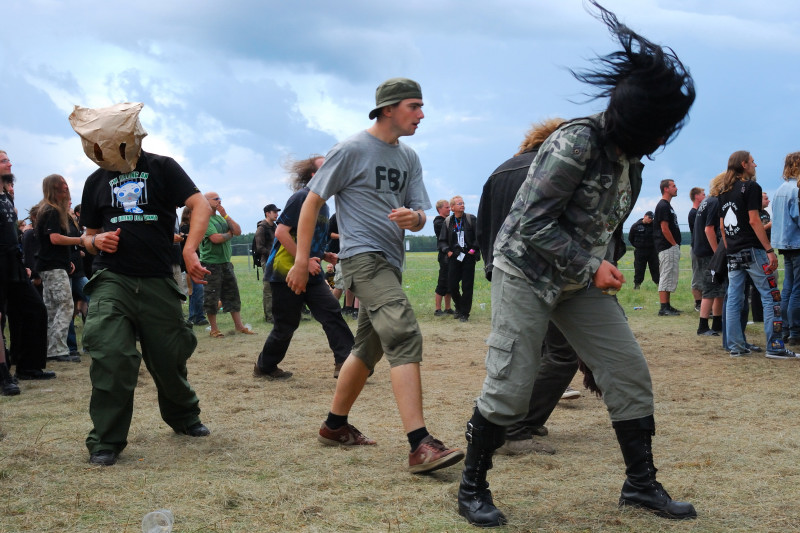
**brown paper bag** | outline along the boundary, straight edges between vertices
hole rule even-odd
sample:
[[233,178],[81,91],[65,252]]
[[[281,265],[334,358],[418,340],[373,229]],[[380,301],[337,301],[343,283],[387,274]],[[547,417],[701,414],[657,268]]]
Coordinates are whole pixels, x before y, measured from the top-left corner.
[[143,103],[121,103],[109,107],[92,109],[76,105],[69,117],[69,121],[74,130],[81,138],[85,154],[100,167],[106,170],[124,173],[130,172],[135,168],[141,149],[141,140],[147,135],[138,118],[139,113],[143,107]]

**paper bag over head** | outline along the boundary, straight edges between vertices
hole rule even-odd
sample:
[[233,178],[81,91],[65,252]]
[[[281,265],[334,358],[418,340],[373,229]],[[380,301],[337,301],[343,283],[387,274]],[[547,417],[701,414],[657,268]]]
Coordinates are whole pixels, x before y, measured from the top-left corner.
[[124,173],[131,172],[136,166],[141,150],[141,141],[147,134],[140,122],[138,116],[143,107],[143,103],[121,103],[109,107],[92,109],[76,105],[69,117],[69,121],[73,129],[81,137],[84,153],[100,167],[106,170]]

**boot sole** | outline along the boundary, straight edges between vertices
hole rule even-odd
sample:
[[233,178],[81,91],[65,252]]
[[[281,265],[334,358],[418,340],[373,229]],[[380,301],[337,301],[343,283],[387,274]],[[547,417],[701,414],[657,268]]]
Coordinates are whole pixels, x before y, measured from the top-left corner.
[[659,517],[674,520],[696,519],[697,516],[696,512],[683,516],[675,515],[659,510],[648,507],[641,504],[620,499],[619,504],[619,509],[623,509],[626,507],[643,510],[651,513]]
[[450,454],[432,462],[409,466],[408,471],[413,474],[419,474],[432,472],[452,465],[457,463],[464,459],[465,455],[463,451],[457,450]]
[[508,522],[507,518],[502,514],[498,521],[494,522],[482,523],[469,520],[467,516],[468,509],[463,509],[460,505],[458,511],[460,515],[466,519],[469,524],[475,526],[485,528],[491,528],[505,526]]

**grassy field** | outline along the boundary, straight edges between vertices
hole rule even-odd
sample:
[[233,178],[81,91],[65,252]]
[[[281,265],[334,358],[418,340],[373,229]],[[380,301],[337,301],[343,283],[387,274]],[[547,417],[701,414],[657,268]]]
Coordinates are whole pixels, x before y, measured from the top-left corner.
[[[316,432],[329,407],[335,384],[332,357],[319,324],[304,320],[281,367],[296,373],[286,382],[261,381],[251,376],[253,364],[269,329],[261,314],[261,284],[241,256],[236,263],[244,306],[243,317],[259,334],[254,336],[235,335],[229,315],[219,316],[224,339],[211,339],[203,328],[195,328],[200,344],[189,363],[189,378],[200,396],[203,420],[213,432],[209,438],[195,439],[174,434],[159,417],[153,380],[142,367],[128,446],[117,465],[107,468],[88,465],[84,439],[90,427],[88,357],[81,363],[53,363],[58,379],[47,382],[22,382],[22,395],[0,398],[0,532],[138,532],[144,513],[166,507],[176,515],[175,532],[477,532],[457,514],[455,497],[461,468],[448,468],[425,477],[406,473],[408,447],[392,396],[387,364],[381,361],[352,412],[350,421],[380,444],[366,449],[329,448],[316,442]],[[506,532],[752,532],[797,531],[800,517],[795,488],[800,480],[800,434],[795,422],[799,395],[796,383],[800,362],[767,360],[764,356],[733,359],[723,352],[718,338],[696,337],[697,317],[688,288],[690,273],[686,252],[674,306],[684,311],[681,317],[659,317],[656,286],[647,281],[640,291],[633,291],[630,261],[620,264],[629,282],[618,296],[648,360],[655,387],[657,432],[653,445],[660,478],[673,497],[694,502],[699,519],[675,523],[641,512],[616,509],[625,469],[603,403],[592,395],[560,404],[549,421],[547,442],[559,451],[553,456],[497,457],[489,478],[497,503],[510,519]],[[449,445],[464,446],[464,427],[484,376],[485,339],[490,330],[489,285],[476,275],[475,308],[469,323],[433,317],[435,254],[410,254],[404,283],[416,310],[425,339],[423,382],[427,427]],[[749,339],[764,345],[759,324],[749,326]]]

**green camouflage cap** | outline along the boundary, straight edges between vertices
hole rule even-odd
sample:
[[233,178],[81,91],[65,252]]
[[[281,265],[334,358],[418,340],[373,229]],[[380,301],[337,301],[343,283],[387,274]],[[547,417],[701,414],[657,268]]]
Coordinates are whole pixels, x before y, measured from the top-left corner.
[[369,114],[369,118],[373,119],[377,117],[381,108],[398,103],[405,99],[422,99],[421,86],[416,82],[406,78],[392,78],[382,83],[376,90],[376,106]]

